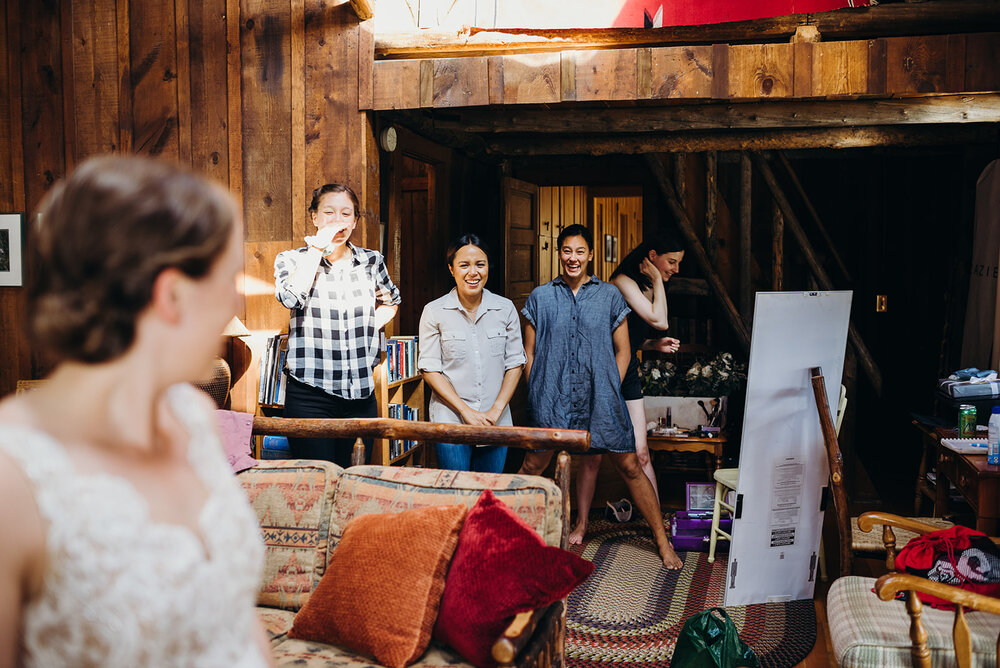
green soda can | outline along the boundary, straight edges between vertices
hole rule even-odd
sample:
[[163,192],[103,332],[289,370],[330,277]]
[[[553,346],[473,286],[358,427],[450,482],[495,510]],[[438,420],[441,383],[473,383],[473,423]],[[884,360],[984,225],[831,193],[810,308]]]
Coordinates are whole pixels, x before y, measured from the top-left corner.
[[958,436],[961,438],[972,438],[976,436],[976,429],[977,417],[976,406],[969,404],[964,404],[959,406]]

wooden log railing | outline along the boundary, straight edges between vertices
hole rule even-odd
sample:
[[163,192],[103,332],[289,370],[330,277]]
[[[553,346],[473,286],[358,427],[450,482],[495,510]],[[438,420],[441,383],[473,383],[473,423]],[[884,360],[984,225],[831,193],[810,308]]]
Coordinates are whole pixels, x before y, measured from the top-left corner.
[[303,418],[283,418],[254,416],[253,435],[266,434],[304,438],[382,438],[483,445],[498,445],[526,449],[540,449],[563,450],[576,453],[588,451],[590,440],[589,431],[573,430],[494,426],[488,427],[401,420],[388,418],[323,419]]

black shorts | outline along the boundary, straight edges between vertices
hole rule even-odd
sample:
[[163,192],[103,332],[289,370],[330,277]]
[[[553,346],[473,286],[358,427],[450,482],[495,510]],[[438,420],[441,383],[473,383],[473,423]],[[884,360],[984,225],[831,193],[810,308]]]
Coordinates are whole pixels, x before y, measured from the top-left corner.
[[638,372],[638,359],[633,355],[621,384],[621,389],[623,396],[626,401],[638,400],[643,398],[641,383]]

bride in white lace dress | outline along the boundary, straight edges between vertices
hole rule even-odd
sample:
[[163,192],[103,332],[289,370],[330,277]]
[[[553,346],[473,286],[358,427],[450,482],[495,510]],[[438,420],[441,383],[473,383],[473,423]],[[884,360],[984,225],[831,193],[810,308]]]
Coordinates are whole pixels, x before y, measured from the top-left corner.
[[33,243],[27,315],[33,345],[53,356],[56,366],[41,388],[0,403],[0,666],[251,667],[271,665],[269,644],[253,609],[264,559],[257,520],[223,455],[208,397],[184,383],[203,376],[221,345],[220,332],[237,309],[236,275],[242,268],[242,227],[234,200],[222,189],[164,161],[133,157],[103,157],[86,161],[65,181],[55,185],[43,203],[40,224],[29,236]]

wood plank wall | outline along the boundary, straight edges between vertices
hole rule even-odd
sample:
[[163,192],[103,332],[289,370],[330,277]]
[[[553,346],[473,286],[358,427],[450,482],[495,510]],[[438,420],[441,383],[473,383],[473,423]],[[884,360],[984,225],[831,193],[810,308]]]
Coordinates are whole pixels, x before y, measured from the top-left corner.
[[[539,284],[543,284],[551,280],[561,272],[558,257],[557,239],[564,227],[573,224],[588,225],[589,218],[587,188],[583,186],[561,186],[559,187],[538,187],[539,208],[537,226],[539,234],[538,246],[539,260]],[[598,258],[595,251],[595,264]]]
[[[0,15],[0,90],[9,91],[0,105],[0,211],[32,212],[51,185],[88,156],[108,152],[140,153],[176,160],[226,184],[242,201],[245,221],[246,297],[240,316],[255,336],[234,345],[234,377],[242,375],[234,388],[233,409],[254,410],[256,395],[256,354],[266,336],[287,326],[287,313],[273,298],[272,262],[278,251],[296,246],[307,231],[308,192],[329,180],[346,182],[360,195],[365,216],[353,239],[362,246],[378,242],[378,157],[369,117],[356,109],[367,92],[358,89],[359,67],[370,67],[374,46],[371,22],[360,24],[347,2],[316,0],[95,0],[90,3],[9,1]],[[18,379],[37,378],[46,373],[50,364],[36,354],[20,330],[24,303],[24,288],[0,288],[0,395],[13,390]]]
[[991,91],[1000,88],[1000,68],[995,66],[1000,40],[998,32],[823,42],[689,46],[565,51],[539,54],[375,61],[372,109],[402,109],[509,104],[545,104],[558,102],[675,99],[777,99],[866,95],[912,95],[951,92]]

